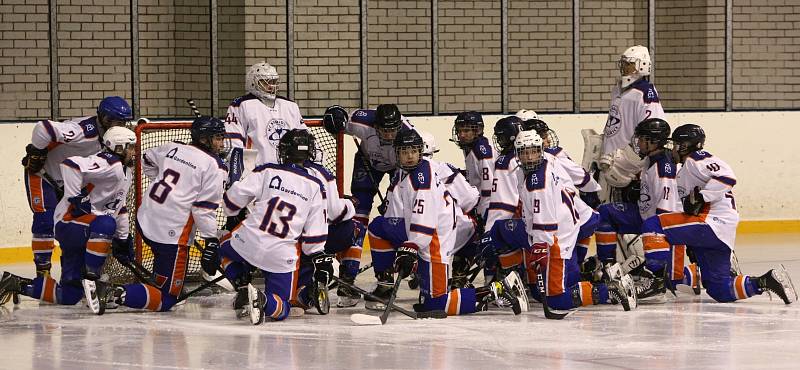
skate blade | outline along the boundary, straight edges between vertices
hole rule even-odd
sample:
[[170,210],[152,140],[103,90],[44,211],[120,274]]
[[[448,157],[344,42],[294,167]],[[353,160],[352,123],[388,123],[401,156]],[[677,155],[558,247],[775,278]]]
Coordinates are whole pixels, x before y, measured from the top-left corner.
[[250,321],[252,325],[258,325],[262,323],[264,319],[263,311],[263,307],[259,303],[258,295],[259,291],[252,284],[248,284],[248,292]]
[[304,316],[306,310],[300,307],[291,307],[289,313],[289,317],[300,317]]
[[785,282],[784,287],[790,289],[794,296],[794,297],[793,301],[788,293],[786,296],[790,298],[790,302],[794,302],[798,300],[798,294],[788,272],[783,264],[780,264],[780,266],[787,281]]
[[82,285],[84,289],[84,296],[86,300],[87,305],[94,314],[100,315],[102,314],[99,300],[97,296],[96,289],[96,283],[93,281],[84,279],[82,281]]
[[360,301],[360,299],[352,300],[354,299],[345,299],[339,298],[336,305],[339,308],[347,308],[356,306]]
[[386,306],[386,305],[380,302],[366,301],[365,302],[365,308],[370,310],[383,311],[385,310]]
[[383,325],[379,316],[375,316],[363,314],[351,314],[350,318],[355,324],[368,326],[377,325]]

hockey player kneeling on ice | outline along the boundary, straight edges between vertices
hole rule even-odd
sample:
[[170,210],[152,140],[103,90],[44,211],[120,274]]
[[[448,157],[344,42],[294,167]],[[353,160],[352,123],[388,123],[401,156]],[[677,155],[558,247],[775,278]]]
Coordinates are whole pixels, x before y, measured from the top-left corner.
[[669,245],[684,244],[694,253],[702,273],[701,279],[707,293],[718,302],[730,302],[762,294],[765,290],[776,294],[788,305],[797,299],[797,293],[784,266],[771,270],[759,277],[731,274],[731,258],[739,218],[732,190],[737,181],[731,167],[721,159],[703,150],[706,135],[701,127],[693,124],[685,124],[675,129],[672,135],[672,156],[683,165],[677,174],[678,193],[682,195],[683,212],[674,212],[658,214],[645,220],[642,232],[645,250],[669,250]]
[[386,214],[386,224],[390,225],[394,222],[405,227],[402,233],[389,233],[403,235],[396,238],[395,242],[400,244],[393,262],[388,256],[395,253],[391,246],[383,248],[391,251],[374,254],[374,265],[380,281],[375,293],[380,297],[390,297],[393,270],[398,273],[398,280],[410,275],[415,267],[420,281],[420,304],[415,307],[418,311],[444,310],[450,315],[468,314],[487,307],[487,303],[502,298],[510,304],[516,315],[521,312],[520,300],[526,300],[524,288],[516,274],[512,274],[504,282],[495,282],[486,287],[450,289],[448,283],[451,266],[449,259],[453,252],[458,224],[458,215],[463,213],[438,177],[430,161],[422,156],[424,144],[422,137],[415,131],[406,131],[398,134],[394,144],[397,154],[399,170],[392,183]]
[[[522,131],[516,136],[515,145],[518,160],[524,172],[523,181],[518,184],[523,220],[507,220],[503,222],[496,222],[485,241],[485,253],[498,256],[502,267],[506,270],[523,262],[528,270],[543,269],[548,304],[551,308],[564,310],[592,304],[621,303],[626,311],[636,306],[635,292],[629,275],[602,285],[580,281],[575,245],[579,234],[579,214],[575,207],[575,193],[553,159],[544,157],[542,138],[534,131]],[[533,296],[541,300],[537,289],[532,289]]]
[[[304,167],[304,163],[313,157],[315,152],[314,137],[308,131],[295,129],[285,133],[278,144],[278,164],[269,163],[257,166],[252,174],[231,186],[224,196],[225,213],[230,216],[237,215],[243,207],[249,207],[249,214],[232,232],[224,237],[220,250],[225,276],[236,286],[247,284],[248,302],[245,312],[249,312],[251,323],[258,326],[267,317],[277,321],[283,320],[290,314],[290,300],[296,300],[301,253],[308,256],[314,268],[314,281],[327,284],[333,274],[332,256],[324,252],[328,229],[325,212],[327,199],[324,184]],[[265,291],[260,291],[246,280],[251,266],[262,270],[265,280]]]
[[102,267],[113,244],[129,245],[129,220],[125,205],[132,178],[131,169],[136,157],[135,147],[136,137],[132,131],[123,127],[111,127],[104,133],[102,152],[86,157],[73,156],[64,160],[61,165],[61,176],[64,182],[64,196],[57,206],[55,212],[55,238],[59,241],[63,254],[61,258],[62,272],[61,279],[58,283],[46,273],[31,281],[5,272],[0,283],[0,302],[6,302],[10,294],[21,294],[51,303],[75,305],[84,295],[90,308],[95,314],[103,314],[105,309],[103,298],[107,286],[100,281]]

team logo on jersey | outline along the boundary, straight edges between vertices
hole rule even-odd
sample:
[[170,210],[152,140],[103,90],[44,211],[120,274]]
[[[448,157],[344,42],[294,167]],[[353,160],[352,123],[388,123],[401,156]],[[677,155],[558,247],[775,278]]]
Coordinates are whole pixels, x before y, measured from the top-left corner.
[[604,130],[604,135],[609,136],[613,136],[618,132],[620,128],[621,120],[617,105],[613,104],[610,108],[609,113],[606,124]]
[[282,180],[279,176],[275,176],[270,180],[269,185],[269,189],[276,189],[281,190]]
[[510,219],[506,221],[505,228],[510,231],[514,231],[514,230],[516,227],[516,222],[513,220]]
[[642,182],[641,185],[639,196],[638,206],[641,213],[647,212],[652,206],[652,196],[650,195],[650,191],[649,186],[646,182]]
[[121,202],[121,199],[116,199],[115,201],[109,202],[104,205],[106,209],[112,210],[116,210],[118,209]]
[[178,149],[179,148],[175,147],[168,152],[165,157],[170,159],[174,158],[177,153]]
[[479,148],[480,152],[485,155],[487,154],[487,149],[484,145],[480,145]]
[[425,178],[423,173],[422,172],[418,172],[417,174],[418,180],[420,183],[424,183],[425,182]]
[[393,226],[397,226],[399,223],[401,219],[402,218],[394,217],[387,217],[386,219],[387,223]]
[[271,119],[267,125],[267,134],[269,142],[272,147],[277,147],[279,141],[285,132],[288,131],[288,126],[287,122],[282,119]]
[[538,185],[539,182],[537,174],[536,175],[535,173],[530,176],[531,185]]

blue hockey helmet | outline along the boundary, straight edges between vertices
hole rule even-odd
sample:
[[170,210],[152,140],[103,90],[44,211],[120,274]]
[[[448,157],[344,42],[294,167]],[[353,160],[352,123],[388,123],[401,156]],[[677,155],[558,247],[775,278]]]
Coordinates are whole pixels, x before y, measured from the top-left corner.
[[494,138],[495,147],[499,149],[502,153],[514,149],[514,142],[517,136],[520,131],[521,119],[515,116],[507,116],[509,117],[504,117],[497,121],[494,127]]
[[[133,119],[132,109],[126,100],[119,96],[108,96],[101,100],[97,108],[97,115],[101,124],[106,129],[112,126],[117,126],[124,125],[124,123]],[[120,122],[122,124],[113,124]]]

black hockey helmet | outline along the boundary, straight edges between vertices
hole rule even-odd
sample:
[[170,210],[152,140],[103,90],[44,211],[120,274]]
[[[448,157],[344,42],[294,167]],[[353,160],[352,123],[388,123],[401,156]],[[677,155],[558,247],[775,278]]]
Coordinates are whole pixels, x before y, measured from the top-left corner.
[[550,129],[547,123],[540,119],[537,118],[526,120],[522,122],[522,129],[526,131],[532,130],[536,132],[543,139],[544,143],[544,148],[551,148],[558,147],[560,143],[558,137],[554,131]]
[[[199,116],[192,123],[190,130],[192,143],[209,151],[213,151],[210,145],[210,138],[216,135],[224,135],[226,131],[223,121],[215,117],[207,116]],[[207,142],[202,141],[203,138],[209,138]]]
[[323,123],[325,130],[334,135],[338,134],[344,130],[349,118],[347,111],[342,107],[338,105],[334,105],[326,109],[323,116]]
[[502,152],[510,151],[514,149],[514,142],[521,128],[521,119],[515,116],[507,116],[509,117],[504,117],[497,121],[494,127],[494,134],[493,139],[496,147]]
[[692,152],[703,149],[704,144],[706,137],[704,130],[700,126],[693,124],[685,124],[676,128],[672,134],[671,140],[680,155],[685,155]]
[[[404,170],[410,171],[417,167],[422,158],[422,154],[424,147],[424,140],[416,130],[410,129],[408,130],[401,130],[395,137],[393,144],[396,155],[397,166]],[[416,150],[419,152],[418,160],[412,164],[403,164],[401,160],[401,152],[410,148]]]
[[401,117],[401,113],[395,104],[381,104],[376,108],[375,128],[378,133],[378,136],[382,144],[390,144],[396,136],[402,125]]
[[[479,112],[473,111],[468,111],[457,114],[452,131],[451,141],[456,143],[463,149],[469,148],[480,135],[483,135],[484,123],[482,116]],[[476,130],[478,135],[474,135],[473,139],[469,141],[461,140],[458,134],[459,130]]]
[[293,129],[287,131],[280,139],[278,147],[278,159],[280,164],[301,164],[307,160],[313,160],[316,152],[315,145],[315,138],[308,130],[302,129]]
[[635,129],[631,144],[635,152],[642,158],[650,153],[642,153],[638,143],[644,140],[645,141],[657,145],[658,149],[662,149],[666,146],[671,130],[669,124],[664,120],[660,118],[648,118],[638,124]]

